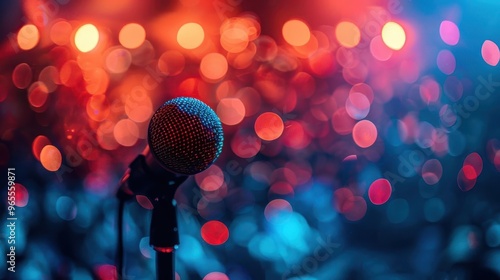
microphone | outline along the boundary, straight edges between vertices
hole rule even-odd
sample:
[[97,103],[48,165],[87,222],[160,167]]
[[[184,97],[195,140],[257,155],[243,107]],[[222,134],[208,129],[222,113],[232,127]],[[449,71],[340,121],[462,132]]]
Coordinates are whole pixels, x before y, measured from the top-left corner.
[[148,145],[143,152],[131,164],[121,180],[117,196],[127,200],[137,195],[145,195],[152,201],[162,194],[165,188],[176,187],[186,180],[188,175],[192,175],[204,171],[216,160],[221,153],[224,139],[222,127],[220,120],[214,111],[207,105],[198,99],[186,97],[178,97],[164,103],[153,115],[148,127]]
[[[198,99],[186,97],[178,97],[166,102],[153,114],[148,127],[148,145],[142,153],[132,161],[121,180],[117,194],[119,201],[120,212],[123,212],[123,203],[136,195],[146,195],[153,205],[150,233],[150,244],[157,253],[157,279],[175,279],[175,270],[173,253],[179,243],[175,202],[174,197],[177,187],[185,181],[189,176],[203,171],[213,164],[222,151],[224,137],[220,120],[214,111],[207,105]],[[118,237],[118,260],[117,271],[121,274],[123,263],[123,238],[121,232],[123,220],[121,213],[117,224],[121,231]]]

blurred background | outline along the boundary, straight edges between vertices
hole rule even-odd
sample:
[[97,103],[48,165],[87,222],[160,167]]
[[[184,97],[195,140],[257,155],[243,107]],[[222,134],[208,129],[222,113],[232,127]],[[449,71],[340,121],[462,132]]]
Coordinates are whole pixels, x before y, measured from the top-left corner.
[[[16,169],[16,273],[0,270],[1,279],[116,279],[115,250],[117,235],[116,186],[128,165],[146,145],[148,119],[163,102],[178,96],[191,96],[206,102],[219,115],[225,131],[224,151],[214,166],[190,178],[177,191],[180,244],[176,260],[178,279],[231,280],[273,279],[498,279],[500,274],[500,128],[500,75],[498,64],[500,57],[500,4],[492,0],[464,1],[355,0],[347,1],[143,0],[29,0],[0,2],[0,166]],[[125,279],[154,279],[154,251],[149,246],[150,201],[142,195],[125,207]],[[2,215],[2,250],[8,253],[6,215]],[[7,190],[1,193],[6,210]],[[7,255],[1,254],[0,261],[6,265]]]

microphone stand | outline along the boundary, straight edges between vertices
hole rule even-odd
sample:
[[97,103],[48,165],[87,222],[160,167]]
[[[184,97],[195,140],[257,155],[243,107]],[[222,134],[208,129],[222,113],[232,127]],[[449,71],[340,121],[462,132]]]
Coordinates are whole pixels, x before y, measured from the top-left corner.
[[162,196],[157,197],[153,204],[154,207],[152,215],[150,231],[150,244],[156,252],[156,280],[163,280],[170,279],[175,280],[175,260],[174,253],[179,244],[179,237],[176,213],[176,203],[173,198],[175,193],[175,188],[166,188],[166,190]]
[[[156,252],[156,280],[175,280],[175,262],[174,253],[179,244],[179,237],[176,213],[176,203],[174,197],[177,187],[185,181],[188,176],[182,175],[177,175],[162,168],[154,164],[155,160],[146,148],[144,153],[136,157],[129,166],[127,171],[121,181],[117,196],[120,200],[120,202],[131,199],[136,195],[146,195],[153,205],[153,209],[150,227],[150,244]],[[118,272],[121,276],[123,262],[119,254],[118,264],[119,268]],[[121,235],[119,235],[119,248],[123,246]],[[121,221],[119,220],[119,226],[121,226]],[[122,248],[120,253],[124,254]]]

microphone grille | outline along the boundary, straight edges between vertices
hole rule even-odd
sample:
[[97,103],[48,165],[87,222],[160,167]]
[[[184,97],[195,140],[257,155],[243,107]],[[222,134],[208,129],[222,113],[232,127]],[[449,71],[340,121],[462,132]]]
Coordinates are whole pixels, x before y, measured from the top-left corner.
[[198,99],[186,97],[178,97],[164,103],[153,115],[149,124],[148,131],[148,140],[151,152],[163,167],[178,174],[192,175],[200,172],[208,168],[218,157],[222,151],[223,141],[223,132],[220,120],[214,111],[207,105]]

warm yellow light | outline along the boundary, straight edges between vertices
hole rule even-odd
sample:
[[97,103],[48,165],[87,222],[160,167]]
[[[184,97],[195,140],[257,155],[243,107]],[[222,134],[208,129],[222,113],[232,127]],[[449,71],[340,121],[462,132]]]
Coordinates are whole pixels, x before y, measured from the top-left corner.
[[36,26],[32,24],[27,24],[22,27],[19,31],[17,35],[17,41],[20,48],[20,49],[24,50],[28,50],[32,49],[38,44],[39,40],[40,37],[39,32]]
[[204,39],[204,31],[201,25],[194,23],[186,23],[178,30],[177,37],[177,41],[182,48],[189,49],[194,49],[200,46]]
[[338,24],[335,31],[336,37],[340,44],[345,47],[348,48],[352,48],[358,45],[360,41],[360,31],[359,29],[354,23],[345,21]]
[[134,23],[130,23],[126,25],[120,30],[119,37],[119,42],[125,47],[131,49],[137,48],[142,45],[145,40],[146,36],[146,34],[145,30],[140,24]]
[[88,52],[92,50],[96,47],[99,40],[99,33],[97,29],[94,25],[90,24],[85,24],[78,29],[75,35],[75,44],[78,49],[82,52]]
[[284,38],[290,45],[295,46],[302,46],[309,42],[311,36],[309,28],[303,21],[297,20],[290,20],[285,23],[283,27],[282,32]]
[[404,30],[400,24],[393,22],[388,22],[383,26],[382,31],[382,38],[385,44],[390,48],[394,50],[400,50],[404,45],[406,41],[406,35]]

